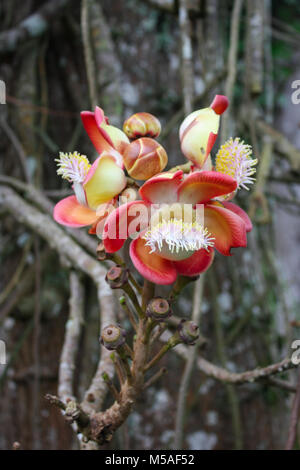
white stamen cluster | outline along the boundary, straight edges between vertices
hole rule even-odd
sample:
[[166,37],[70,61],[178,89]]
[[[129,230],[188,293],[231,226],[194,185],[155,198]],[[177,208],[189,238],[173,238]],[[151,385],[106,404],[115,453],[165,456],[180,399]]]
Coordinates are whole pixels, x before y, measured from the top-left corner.
[[231,138],[220,147],[216,157],[216,171],[232,176],[237,182],[239,188],[249,189],[246,185],[252,184],[256,180],[252,176],[256,171],[254,167],[258,161],[257,159],[252,159],[252,150],[251,146],[246,144],[238,138],[233,139]]
[[195,251],[203,248],[207,249],[214,245],[214,239],[203,226],[196,222],[186,222],[176,219],[172,219],[172,220],[160,222],[146,232],[143,237],[148,242],[145,244],[151,248],[151,254],[157,250],[161,251],[164,244],[167,244],[171,253],[177,253],[182,250],[189,251]]
[[88,159],[85,155],[82,155],[75,151],[76,152],[70,153],[72,152],[67,153],[59,152],[59,158],[55,160],[58,166],[57,174],[63,177],[62,178],[74,183],[83,183],[88,172],[91,166]]

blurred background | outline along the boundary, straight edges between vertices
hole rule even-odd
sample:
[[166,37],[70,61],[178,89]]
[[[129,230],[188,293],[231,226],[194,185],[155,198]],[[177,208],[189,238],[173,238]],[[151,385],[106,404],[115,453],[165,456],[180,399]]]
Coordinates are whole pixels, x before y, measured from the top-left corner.
[[[168,151],[169,166],[184,163],[179,144],[178,129],[185,114],[210,104],[215,94],[228,94],[231,103],[213,151],[227,138],[238,136],[253,146],[253,156],[259,159],[257,180],[251,192],[239,191],[238,202],[252,217],[254,228],[248,238],[248,249],[235,250],[233,257],[217,257],[204,282],[200,331],[207,341],[197,354],[231,372],[239,372],[269,365],[291,355],[291,343],[300,337],[299,215],[300,207],[300,96],[295,93],[300,84],[300,3],[296,0],[43,0],[0,0],[0,79],[6,84],[6,104],[0,104],[0,214],[1,218],[0,339],[6,343],[6,364],[0,365],[0,449],[11,449],[17,440],[22,449],[78,449],[77,437],[57,409],[47,403],[45,393],[57,394],[60,357],[69,313],[70,279],[82,294],[83,318],[79,328],[75,375],[75,394],[82,399],[95,372],[99,357],[99,313],[95,283],[87,270],[77,264],[77,248],[90,259],[95,257],[95,238],[86,234],[87,230],[65,231],[71,255],[65,258],[57,236],[52,236],[52,205],[69,193],[69,187],[56,174],[55,159],[60,151],[79,151],[94,159],[95,153],[81,123],[79,111],[101,105],[112,124],[120,126],[133,112],[148,111],[160,119],[163,129],[159,140]],[[297,371],[282,372],[274,378],[234,385],[217,380],[204,373],[196,360],[187,393],[182,443],[183,449],[278,449],[284,447],[288,434],[291,410],[297,384]],[[169,373],[146,391],[135,410],[107,447],[113,449],[167,449],[173,446],[177,400],[186,360],[174,351],[162,360]],[[176,315],[190,317],[193,306],[193,285],[188,285],[175,308]],[[115,307],[120,321],[125,322],[121,312]],[[110,404],[112,398],[107,396],[105,406]]]

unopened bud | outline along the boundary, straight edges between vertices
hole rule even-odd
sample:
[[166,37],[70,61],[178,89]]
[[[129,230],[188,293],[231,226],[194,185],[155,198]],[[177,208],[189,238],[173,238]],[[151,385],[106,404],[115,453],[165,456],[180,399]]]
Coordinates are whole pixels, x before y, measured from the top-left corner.
[[199,328],[194,322],[185,320],[184,319],[179,323],[178,328],[179,336],[183,343],[190,345],[194,345],[197,340],[199,337]]
[[107,255],[105,250],[104,243],[102,242],[100,242],[97,247],[97,251],[96,249],[97,254],[97,258],[99,261],[103,261],[107,259]]
[[138,198],[138,193],[137,189],[129,187],[122,192],[120,196],[121,200],[121,204],[122,204],[134,201]]
[[100,339],[101,344],[107,349],[110,350],[114,350],[120,347],[125,343],[126,331],[120,328],[119,326],[115,325],[107,325],[102,331]]
[[165,167],[166,167],[168,160],[167,154],[164,148],[157,142],[154,139],[143,137],[132,142],[128,145],[123,155],[123,158],[126,169],[131,177],[140,180],[146,180],[158,173],[162,172]]
[[151,299],[147,306],[146,313],[147,316],[156,320],[157,321],[164,321],[172,315],[172,311],[168,301],[165,299],[160,297],[156,297],[152,299]]
[[142,137],[151,137],[153,138],[158,137],[161,131],[161,126],[159,121],[156,117],[149,113],[143,112],[134,114],[125,121],[123,126],[123,130],[127,136],[131,139],[136,139]]
[[216,95],[210,107],[201,109],[193,112],[185,118],[180,127],[179,134],[180,135],[181,149],[186,158],[190,160],[196,167],[204,169],[210,169],[204,167],[210,153],[217,137],[219,128],[220,116],[227,108],[228,104],[228,100],[226,96]]
[[116,265],[109,269],[109,270],[106,275],[106,281],[110,286],[112,289],[116,289],[121,288],[128,282],[129,270],[121,266],[117,265]]

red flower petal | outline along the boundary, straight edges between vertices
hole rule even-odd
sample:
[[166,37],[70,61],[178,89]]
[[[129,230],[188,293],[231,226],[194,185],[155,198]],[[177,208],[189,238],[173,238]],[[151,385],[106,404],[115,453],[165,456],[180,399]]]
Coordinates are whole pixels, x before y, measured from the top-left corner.
[[191,277],[196,276],[201,273],[207,270],[211,265],[213,261],[214,257],[214,252],[213,248],[209,248],[209,250],[201,249],[197,251],[190,257],[186,259],[179,261],[174,261],[174,265],[176,269],[178,274]]
[[226,110],[229,104],[229,102],[228,98],[224,95],[216,95],[213,101],[210,106],[215,112],[215,113],[219,115],[223,114]]
[[251,220],[246,212],[241,208],[235,204],[231,202],[228,202],[224,201],[222,203],[225,208],[230,210],[236,214],[241,217],[245,224],[246,230],[246,232],[250,232],[252,230],[253,226]]
[[107,125],[107,121],[106,123],[107,118],[105,118],[104,112],[100,107],[96,106],[94,114],[95,120],[99,130],[107,142],[113,147],[114,147],[114,145],[110,137],[106,131],[100,126],[104,123],[106,125]]
[[204,164],[206,163],[208,155],[209,155],[213,147],[218,136],[218,134],[211,132],[210,132],[207,144],[205,156],[205,160]]
[[218,205],[209,204],[204,209],[204,224],[210,234],[214,237],[215,248],[221,253],[226,256],[231,256],[230,250],[234,247],[247,247],[246,231],[245,224],[241,217],[236,214],[232,211]]
[[139,231],[143,230],[149,225],[149,214],[147,205],[142,201],[133,201],[122,205],[111,213],[108,217],[105,224],[103,234],[103,241],[106,252],[111,253],[118,251],[123,245],[128,237]]
[[196,204],[205,203],[212,199],[212,198],[230,193],[236,189],[237,185],[236,181],[231,176],[213,171],[196,171],[196,172],[189,174],[180,185],[178,189],[178,198],[180,202]]
[[165,285],[172,284],[176,280],[177,274],[174,264],[170,261],[161,257],[154,252],[150,254],[151,249],[145,245],[146,241],[140,237],[130,243],[130,256],[134,265],[143,277],[156,284]]
[[167,172],[156,175],[145,182],[141,188],[140,188],[139,192],[143,200],[150,203],[159,203],[157,204],[177,202],[177,196],[176,192],[178,187],[180,184],[183,174],[183,173],[180,169],[174,173]]
[[[100,154],[104,151],[111,153],[114,149],[112,145],[110,140],[107,135],[104,135],[104,132],[100,130],[100,127],[97,122],[94,113],[89,111],[81,111],[81,117],[84,127],[92,142],[98,153]],[[100,118],[98,117],[98,123]]]
[[63,225],[74,227],[81,227],[91,225],[98,219],[97,215],[95,211],[78,203],[76,196],[73,195],[63,199],[56,204],[53,211],[53,216],[55,220],[59,223]]

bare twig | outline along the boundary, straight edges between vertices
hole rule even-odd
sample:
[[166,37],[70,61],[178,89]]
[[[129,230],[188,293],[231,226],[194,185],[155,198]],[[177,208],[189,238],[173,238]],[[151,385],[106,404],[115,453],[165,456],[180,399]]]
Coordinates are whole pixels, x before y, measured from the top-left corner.
[[[179,389],[176,416],[176,421],[174,443],[174,449],[182,449],[183,440],[184,422],[184,417],[186,406],[186,399],[191,378],[194,367],[195,360],[197,353],[197,344],[191,350],[184,369]],[[198,325],[200,325],[201,306],[203,293],[204,281],[205,277],[202,274],[195,283],[194,290],[192,320]]]
[[[243,0],[235,0],[232,12],[230,30],[230,44],[228,56],[227,77],[225,87],[225,93],[229,100],[229,102],[232,102],[234,85],[236,77],[238,44],[240,21],[241,12],[242,10]],[[224,142],[227,136],[228,130],[228,125],[229,115],[230,114],[226,113],[223,118],[222,122],[221,135],[221,142]]]
[[[0,183],[11,186],[19,193],[24,193],[25,198],[27,199],[39,208],[43,209],[46,213],[50,215],[52,220],[52,214],[54,205],[51,200],[46,197],[42,192],[36,189],[33,185],[27,184],[15,178],[7,176],[0,175]],[[82,246],[90,253],[93,255],[95,254],[97,246],[97,242],[93,238],[89,236],[84,232],[67,227],[60,226],[61,229],[71,235],[74,240]]]
[[279,153],[284,155],[290,162],[292,170],[300,172],[300,150],[295,147],[281,132],[275,129],[271,126],[261,119],[257,119],[256,123],[258,130],[262,135],[268,134],[276,145],[276,149]]
[[292,409],[289,428],[288,437],[285,449],[288,450],[292,450],[295,442],[297,431],[297,426],[299,417],[300,405],[300,372],[298,373],[298,377],[297,390],[294,399]]
[[151,387],[152,385],[158,381],[161,377],[167,373],[167,369],[164,367],[162,367],[159,371],[152,376],[144,385],[144,389]]
[[[97,287],[99,302],[101,309],[102,320],[104,324],[110,323],[114,319],[113,298],[111,291],[105,281],[106,270],[97,261],[90,256],[65,232],[47,215],[43,214],[26,202],[14,191],[11,188],[0,186],[0,200],[7,209],[17,218],[20,223],[24,223],[47,241],[51,247],[55,249],[62,257],[68,259],[72,265],[92,278]],[[107,372],[113,374],[113,368],[109,356],[108,351],[103,349],[101,357],[96,374],[89,390],[92,391],[93,401],[90,405],[92,409],[97,408],[101,405],[106,393],[107,389],[102,377],[103,372]]]
[[95,67],[98,72],[93,78],[94,82],[94,87],[98,89],[99,94],[98,98],[101,100],[101,104],[113,124],[118,126],[121,124],[122,100],[121,88],[122,66],[118,56],[115,50],[115,46],[111,36],[111,32],[110,27],[105,17],[101,3],[96,0],[89,0],[89,24],[91,44],[93,52]]
[[26,243],[22,254],[21,259],[13,275],[3,290],[0,294],[0,304],[2,304],[10,294],[16,286],[18,283],[25,267],[27,261],[27,257],[31,247],[32,243],[32,239],[30,237]]
[[19,44],[24,42],[30,39],[38,37],[44,34],[49,28],[54,19],[63,13],[64,7],[66,7],[70,0],[48,0],[41,8],[21,22],[15,28],[5,31],[0,34],[0,53],[9,52],[13,52],[17,48]]
[[33,399],[34,405],[32,411],[33,430],[34,440],[34,448],[39,450],[40,444],[40,417],[39,413],[40,407],[40,355],[39,351],[40,347],[40,337],[41,327],[40,323],[41,319],[41,269],[40,255],[39,240],[35,234],[34,239],[35,265],[35,296],[34,319],[33,353],[34,365]]
[[23,147],[20,141],[17,136],[13,130],[9,125],[3,116],[0,119],[0,125],[10,141],[16,151],[17,155],[18,155],[22,170],[26,181],[29,181],[29,175],[27,165],[27,158]]
[[[226,72],[225,68],[217,74],[208,82],[204,91],[200,94],[196,96],[194,100],[194,104],[200,104],[212,89],[214,89],[217,84],[224,78]],[[164,140],[169,134],[178,124],[180,120],[184,118],[184,112],[183,108],[177,111],[164,127],[164,129],[160,136],[160,140]]]
[[[252,383],[266,378],[267,377],[284,372],[290,369],[297,367],[291,360],[291,358],[286,358],[277,363],[271,364],[263,368],[259,367],[252,370],[245,371],[240,373],[231,372],[224,368],[214,364],[200,356],[197,359],[197,369],[206,375],[222,382],[226,382],[234,384],[241,384]],[[174,350],[178,355],[186,359],[187,359],[190,353],[189,349],[183,345],[178,345]],[[161,339],[166,342],[169,335],[165,334]]]
[[[224,367],[227,361],[224,337],[222,325],[221,320],[221,314],[220,307],[218,301],[218,294],[215,282],[214,276],[212,274],[212,270],[208,274],[209,284],[212,301],[212,305],[214,317],[214,323],[216,339],[216,346],[218,358],[222,366]],[[238,397],[235,390],[231,384],[226,384],[226,391],[229,404],[231,410],[233,430],[234,431],[235,447],[237,449],[241,449],[243,444],[242,443],[242,428],[240,416],[239,405]]]
[[272,377],[268,377],[266,380],[266,383],[273,386],[289,392],[292,393],[296,393],[297,389],[296,388],[292,383]]
[[191,27],[190,20],[188,14],[187,0],[179,0],[179,21],[181,41],[181,54],[182,64],[181,69],[182,75],[184,112],[186,116],[191,113],[193,108],[194,88],[194,75],[193,71],[192,50],[191,31]]
[[246,77],[248,89],[252,95],[257,95],[262,92],[263,84],[263,51],[264,29],[264,3],[259,0],[247,0],[247,61],[246,59],[247,67],[247,75]]
[[81,5],[81,26],[83,42],[86,69],[90,99],[91,105],[94,109],[97,104],[97,86],[95,78],[96,76],[95,70],[95,66],[93,54],[93,50],[91,45],[90,30],[89,21],[90,23],[90,8],[92,1],[90,0],[82,0]]
[[175,12],[175,0],[145,0],[149,5],[157,8],[163,10],[173,13]]
[[84,301],[84,289],[78,274],[74,271],[71,271],[69,276],[70,284],[70,311],[68,320],[66,324],[66,329],[63,347],[60,360],[59,371],[59,376],[58,395],[65,403],[67,399],[74,399],[73,381],[75,368],[76,357],[78,350],[81,329],[83,321]]

